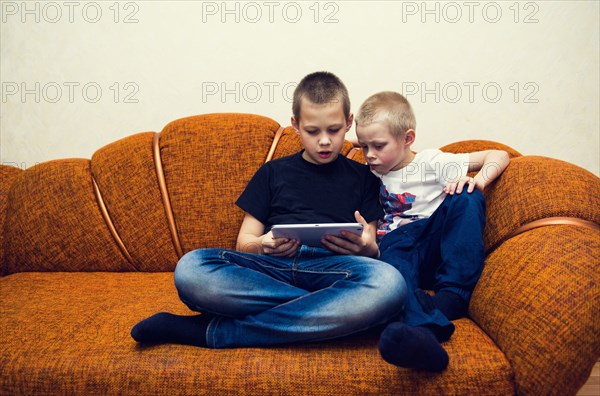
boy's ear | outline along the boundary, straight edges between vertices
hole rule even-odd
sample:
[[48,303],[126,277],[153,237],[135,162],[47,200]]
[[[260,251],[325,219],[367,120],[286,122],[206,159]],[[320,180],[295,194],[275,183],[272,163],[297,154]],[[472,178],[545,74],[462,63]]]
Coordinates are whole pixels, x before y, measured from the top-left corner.
[[416,136],[416,134],[415,130],[412,129],[408,129],[405,133],[404,141],[404,145],[408,147],[414,143]]
[[291,122],[292,126],[295,130],[298,134],[299,132],[299,126],[297,121],[294,116],[291,117]]
[[352,112],[350,112],[348,117],[346,121],[346,132],[348,132],[351,128],[353,124],[354,120],[354,116]]

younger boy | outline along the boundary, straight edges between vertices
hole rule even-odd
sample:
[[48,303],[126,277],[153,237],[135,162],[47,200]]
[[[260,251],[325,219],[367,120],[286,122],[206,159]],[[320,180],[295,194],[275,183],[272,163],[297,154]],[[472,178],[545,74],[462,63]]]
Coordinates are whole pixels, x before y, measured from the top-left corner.
[[[443,153],[439,150],[424,150],[416,154],[410,150],[416,135],[416,120],[410,104],[402,95],[394,92],[381,92],[370,97],[362,104],[356,118],[356,133],[372,172],[381,179],[380,200],[384,207],[385,216],[378,226],[381,254],[380,259],[394,265],[404,277],[407,285],[404,321],[389,324],[381,335],[379,347],[383,359],[398,366],[432,371],[443,371],[448,363],[448,356],[440,343],[449,339],[455,328],[450,321],[466,315],[469,299],[482,270],[484,257],[483,233],[485,222],[485,202],[481,191],[502,173],[510,161],[505,151],[491,150],[461,154]],[[418,287],[434,289],[436,295],[431,297]],[[480,171],[473,177],[468,177],[467,172]],[[468,194],[460,194],[466,188]]]
[[[401,274],[391,265],[374,259],[379,253],[376,241],[376,224],[382,213],[377,194],[378,181],[365,166],[339,155],[346,134],[353,122],[347,90],[341,81],[331,73],[319,72],[305,76],[294,92],[292,124],[300,136],[304,149],[299,153],[266,163],[257,171],[236,203],[246,213],[239,231],[236,250],[214,249],[193,250],[182,257],[175,270],[175,283],[182,302],[203,315],[185,316],[159,313],[137,324],[130,333],[137,342],[177,343],[216,348],[269,346],[284,343],[318,341],[351,334],[388,321],[401,312],[406,292]],[[276,224],[309,223],[339,223],[357,221],[365,225],[362,235],[352,234],[353,239],[338,238],[340,244],[329,243],[340,255],[326,249],[305,246],[294,240],[274,237],[269,229]]]

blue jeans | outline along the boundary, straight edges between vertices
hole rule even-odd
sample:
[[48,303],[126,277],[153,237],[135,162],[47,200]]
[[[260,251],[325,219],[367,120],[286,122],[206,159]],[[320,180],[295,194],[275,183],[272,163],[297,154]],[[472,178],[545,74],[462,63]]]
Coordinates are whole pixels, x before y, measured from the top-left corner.
[[390,265],[374,259],[357,256],[336,255],[324,249],[301,246],[293,258],[274,257],[221,249],[204,249],[191,251],[182,257],[175,270],[175,283],[181,300],[192,310],[217,315],[209,324],[206,334],[207,346],[217,348],[268,346],[287,343],[319,341],[352,334],[388,321],[402,312],[406,289],[404,280],[398,271]]
[[439,340],[444,342],[451,337],[455,327],[437,308],[430,312],[425,311],[414,295],[414,291],[417,287],[431,289],[437,293],[441,290],[449,291],[461,296],[467,303],[482,271],[484,262],[483,234],[485,223],[485,200],[483,195],[478,189],[473,192],[448,195],[440,206],[429,218],[404,225],[389,233],[382,240],[380,246],[381,255],[380,259],[391,264],[400,271],[406,281],[407,291],[404,322],[412,326],[423,326],[432,329]]

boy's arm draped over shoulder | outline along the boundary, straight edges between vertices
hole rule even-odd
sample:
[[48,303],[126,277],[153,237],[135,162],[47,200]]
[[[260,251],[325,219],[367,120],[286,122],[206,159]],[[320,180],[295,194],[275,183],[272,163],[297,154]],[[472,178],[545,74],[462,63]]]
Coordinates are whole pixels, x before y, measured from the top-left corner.
[[479,172],[472,178],[467,176],[463,176],[447,185],[443,191],[449,194],[461,193],[465,185],[468,185],[467,192],[470,193],[476,188],[483,192],[486,186],[492,183],[506,168],[510,161],[509,155],[506,151],[498,150],[485,150],[476,152],[469,153],[469,161],[468,172]]

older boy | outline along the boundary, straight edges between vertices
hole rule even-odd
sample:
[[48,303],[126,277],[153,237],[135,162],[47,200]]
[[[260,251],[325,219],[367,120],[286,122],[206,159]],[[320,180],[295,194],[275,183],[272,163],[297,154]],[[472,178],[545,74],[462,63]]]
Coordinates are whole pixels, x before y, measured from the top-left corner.
[[[378,227],[381,254],[380,259],[392,264],[402,273],[408,287],[404,321],[389,324],[381,335],[379,347],[382,357],[387,361],[398,366],[433,371],[445,370],[449,357],[440,343],[449,339],[455,328],[450,321],[466,314],[469,300],[483,267],[484,249],[482,237],[485,221],[485,203],[481,191],[505,169],[509,162],[507,152],[492,150],[460,154],[443,153],[438,150],[424,150],[416,154],[410,150],[416,135],[416,120],[410,104],[402,95],[394,92],[381,92],[370,97],[361,106],[356,119],[357,137],[373,173],[381,179],[380,200],[384,207],[385,214]],[[437,293],[431,297],[418,287],[431,288]],[[480,171],[473,177],[468,177],[467,172]],[[460,194],[466,188],[468,194]]]
[[[347,90],[334,74],[319,72],[305,76],[294,92],[292,125],[300,136],[304,149],[297,154],[269,162],[258,170],[236,203],[246,213],[239,231],[236,250],[206,249],[189,252],[179,261],[175,271],[175,283],[182,302],[203,315],[183,316],[159,313],[137,324],[132,330],[131,336],[138,342],[168,342],[215,348],[266,346],[294,342],[318,341],[351,334],[388,321],[400,312],[405,294],[404,280],[398,271],[390,265],[372,258],[379,254],[375,236],[377,220],[382,214],[377,195],[378,181],[366,167],[339,155],[346,134],[353,122]],[[274,224],[307,223],[336,223],[360,221],[365,227],[362,235],[353,234],[352,241],[340,238],[344,245],[328,244],[344,255],[336,255],[330,250],[300,245],[298,241],[274,237],[270,229]]]

